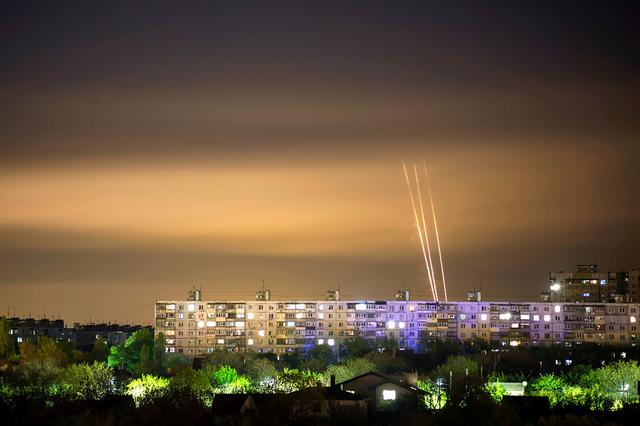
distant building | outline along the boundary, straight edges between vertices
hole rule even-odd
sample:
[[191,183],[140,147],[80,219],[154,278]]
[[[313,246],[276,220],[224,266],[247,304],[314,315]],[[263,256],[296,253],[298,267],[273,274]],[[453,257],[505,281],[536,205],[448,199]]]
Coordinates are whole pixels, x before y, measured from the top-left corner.
[[623,271],[613,272],[615,271],[601,272],[597,264],[589,264],[587,265],[577,265],[575,272],[553,272],[549,273],[548,291],[541,295],[542,299],[551,302],[580,303],[598,303],[635,301],[639,299],[627,300],[628,290],[628,272]]
[[31,318],[24,319],[16,318],[9,318],[10,333],[14,338],[16,343],[29,342],[36,342],[38,337],[46,336],[60,342],[74,342],[79,349],[91,349],[98,338],[100,338],[110,345],[117,345],[124,341],[134,332],[145,327],[137,325],[101,324],[82,324],[78,323],[74,324],[73,328],[66,327],[64,321],[60,319],[56,320],[42,319],[38,320]]
[[358,335],[372,342],[387,338],[395,340],[401,350],[416,350],[422,340],[455,340],[480,339],[497,346],[527,346],[548,345],[556,343],[579,344],[585,342],[635,345],[638,341],[637,321],[640,314],[640,305],[634,303],[566,302],[508,302],[486,301],[440,302],[410,299],[408,293],[400,291],[396,300],[272,300],[265,296],[266,290],[261,290],[256,300],[210,300],[206,301],[160,300],[155,303],[155,333],[165,335],[167,352],[196,356],[203,356],[216,350],[269,352],[277,353],[304,352],[318,345],[326,345],[336,350],[349,338]]

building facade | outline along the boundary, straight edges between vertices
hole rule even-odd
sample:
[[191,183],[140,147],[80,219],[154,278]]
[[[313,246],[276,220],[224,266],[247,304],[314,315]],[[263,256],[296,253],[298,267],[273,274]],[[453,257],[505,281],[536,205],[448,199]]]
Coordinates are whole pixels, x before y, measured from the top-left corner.
[[201,356],[216,350],[251,351],[281,353],[296,351],[303,352],[317,345],[327,345],[337,350],[346,339],[358,335],[372,341],[388,338],[396,340],[400,349],[416,349],[422,336],[429,339],[460,340],[478,338],[501,346],[542,345],[565,342],[571,344],[590,342],[626,345],[637,343],[637,319],[640,314],[640,304],[622,303],[507,302],[470,301],[449,303],[410,300],[407,293],[391,301],[359,300],[342,301],[335,297],[331,300],[287,300],[273,301],[259,294],[258,300],[205,301],[199,300],[171,300],[157,301],[155,305],[155,333],[165,335],[167,352],[196,356]]
[[578,302],[585,303],[604,302],[640,302],[638,295],[638,285],[634,289],[630,289],[629,282],[630,274],[635,276],[637,282],[638,271],[612,271],[602,272],[596,264],[576,265],[576,270],[572,272],[553,272],[549,273],[548,291],[542,294],[542,300],[554,302]]

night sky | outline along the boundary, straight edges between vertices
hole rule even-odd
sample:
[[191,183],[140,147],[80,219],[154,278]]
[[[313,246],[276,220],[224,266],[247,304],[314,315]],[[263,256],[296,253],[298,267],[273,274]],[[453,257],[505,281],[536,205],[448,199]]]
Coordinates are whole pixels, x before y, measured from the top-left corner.
[[258,2],[4,1],[0,9],[0,313],[62,316],[67,322],[92,320],[150,322],[155,299],[181,298],[192,285],[202,286],[206,299],[253,298],[263,279],[275,298],[322,298],[329,287],[340,284],[344,298],[389,299],[404,286],[416,297],[429,297],[424,268],[400,161],[428,161],[431,171],[450,298],[464,299],[468,290],[481,287],[488,300],[536,298],[545,287],[549,271],[572,269],[576,263],[600,263],[603,269],[640,267],[640,2],[491,2]]

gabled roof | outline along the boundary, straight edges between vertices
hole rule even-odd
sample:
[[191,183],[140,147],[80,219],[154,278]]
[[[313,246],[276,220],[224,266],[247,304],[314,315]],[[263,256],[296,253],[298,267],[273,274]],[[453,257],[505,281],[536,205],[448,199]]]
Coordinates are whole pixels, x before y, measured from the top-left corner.
[[316,399],[331,400],[350,400],[354,401],[367,399],[353,393],[345,391],[336,386],[332,387],[315,387],[305,388],[286,395],[288,395],[294,398]]
[[216,394],[213,401],[212,408],[213,413],[220,415],[235,415],[239,413],[248,401],[251,398],[250,404],[254,402],[251,394]]
[[369,386],[369,388],[373,388],[378,386],[383,383],[392,383],[395,385],[417,393],[426,394],[426,392],[424,391],[392,377],[378,372],[368,372],[355,377],[337,384],[335,386],[339,388],[343,385],[349,383],[359,380],[367,376],[375,376],[380,379],[379,383]]

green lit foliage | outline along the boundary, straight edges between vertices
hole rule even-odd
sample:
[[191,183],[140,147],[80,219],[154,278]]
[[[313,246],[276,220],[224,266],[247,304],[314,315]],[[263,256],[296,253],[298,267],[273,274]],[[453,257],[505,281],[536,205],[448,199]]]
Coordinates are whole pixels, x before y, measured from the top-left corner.
[[97,361],[92,364],[73,364],[66,367],[62,373],[59,381],[52,386],[53,393],[58,395],[63,398],[71,400],[99,400],[114,391],[114,379],[113,370],[105,364]]
[[90,352],[89,356],[92,361],[105,362],[107,361],[109,353],[109,348],[106,341],[99,337],[98,337],[95,342],[93,347]]
[[243,371],[245,363],[245,359],[246,355],[242,353],[238,352],[234,352],[223,350],[217,350],[207,355],[205,365],[209,365],[213,367],[218,368],[224,366],[228,366],[238,371]]
[[11,328],[10,323],[5,317],[0,317],[0,362],[12,358],[15,354],[15,345],[13,337],[9,333]]
[[246,373],[256,390],[260,391],[268,386],[269,383],[273,381],[277,374],[277,370],[273,362],[263,358],[251,358],[246,364]]
[[278,373],[270,387],[272,392],[290,393],[301,389],[318,386],[323,380],[323,375],[318,372],[306,370],[291,369],[285,368],[282,372]]
[[110,367],[124,369],[137,376],[157,371],[162,372],[162,359],[156,359],[156,352],[154,349],[156,342],[151,330],[146,328],[135,332],[124,342],[117,346],[112,346],[108,358],[108,363]]
[[444,408],[446,404],[448,399],[447,395],[437,384],[427,378],[426,380],[416,380],[416,387],[426,392],[428,394],[423,397],[423,403],[425,408],[429,410],[438,410]]
[[206,375],[212,378],[213,383],[218,393],[245,393],[251,391],[251,382],[245,375],[239,375],[235,369],[229,366],[222,366],[217,368],[210,366],[204,369]]
[[170,391],[173,398],[176,402],[180,402],[186,397],[197,399],[203,406],[210,408],[212,404],[213,398],[216,390],[212,384],[210,378],[205,370],[193,370],[190,366],[178,372],[170,381]]
[[324,379],[323,381],[325,385],[329,385],[331,375],[335,375],[336,383],[340,383],[365,373],[375,370],[375,366],[372,362],[365,358],[351,358],[346,361],[339,364],[329,366],[324,373]]
[[618,361],[616,363],[604,366],[595,371],[595,380],[599,385],[604,395],[612,400],[634,401],[638,399],[638,389],[637,385],[640,378],[640,368],[636,361]]
[[170,382],[167,378],[144,374],[140,378],[133,380],[127,384],[125,394],[131,396],[137,406],[145,405],[151,402],[155,399],[164,397],[168,394]]
[[504,397],[508,393],[505,387],[500,381],[491,379],[484,385],[484,389],[491,399],[496,403],[500,403]]
[[20,353],[20,364],[17,370],[17,379],[31,395],[39,394],[46,397],[49,387],[61,376],[63,366],[69,361],[67,355],[58,345],[53,339],[46,337],[39,337],[35,343],[25,342],[21,343],[19,347]]
[[538,377],[530,386],[529,391],[536,396],[543,396],[547,397],[551,406],[554,407],[563,401],[563,394],[564,390],[567,385],[562,377],[551,374],[546,374]]

